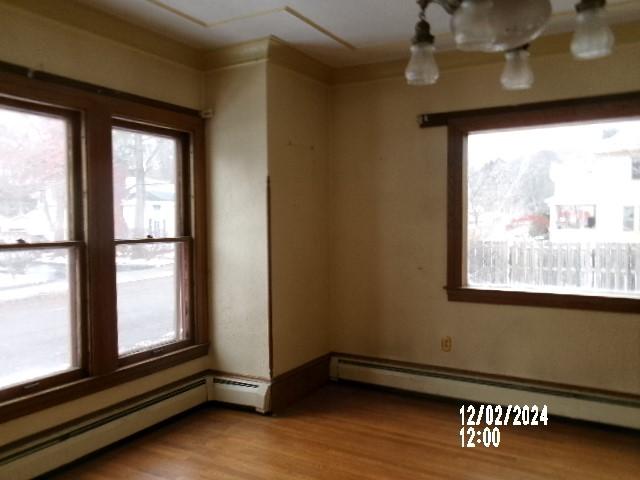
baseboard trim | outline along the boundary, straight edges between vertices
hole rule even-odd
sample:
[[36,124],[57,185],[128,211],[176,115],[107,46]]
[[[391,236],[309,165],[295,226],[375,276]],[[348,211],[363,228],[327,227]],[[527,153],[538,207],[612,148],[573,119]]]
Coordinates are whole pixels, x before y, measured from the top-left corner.
[[207,401],[206,379],[200,378],[154,396],[111,411],[60,430],[34,438],[29,442],[16,447],[3,448],[0,454],[0,477],[19,480],[33,478],[74,461],[102,448],[201,404]]
[[332,353],[321,356],[270,380],[208,370],[73,421],[12,443],[0,448],[0,477],[16,479],[30,478],[58,468],[196,406],[209,402],[218,402],[249,407],[260,413],[280,413],[288,406],[308,395],[332,379],[350,381],[471,402],[499,404],[547,404],[550,414],[574,419],[585,420],[640,430],[640,398],[632,395],[619,395],[609,392],[573,388],[441,368],[339,353]]
[[269,412],[271,383],[267,380],[244,377],[207,370],[181,380],[65,423],[0,447],[0,478],[22,479],[33,478],[64,466],[103,448],[190,409],[209,402],[217,402],[251,408],[260,413]]
[[57,426],[23,438],[0,447],[0,478],[23,479],[36,477],[69,464],[105,447],[194,407],[210,402],[251,408],[260,413],[280,412],[286,406],[309,394],[329,380],[329,369],[330,355],[327,354],[270,380],[211,370],[206,370],[159,388]]
[[493,404],[548,405],[550,414],[568,418],[590,421],[640,430],[640,399],[627,395],[621,396],[608,393],[587,391],[568,387],[555,387],[522,381],[515,381],[494,376],[489,377],[475,376],[450,370],[443,371],[427,366],[411,365],[385,360],[380,360],[350,355],[333,354],[331,360],[331,378],[335,380],[346,380],[467,401]]
[[288,406],[303,398],[324,385],[329,381],[329,375],[331,354],[325,354],[294,369],[273,378],[271,382],[270,403],[270,412],[278,414]]

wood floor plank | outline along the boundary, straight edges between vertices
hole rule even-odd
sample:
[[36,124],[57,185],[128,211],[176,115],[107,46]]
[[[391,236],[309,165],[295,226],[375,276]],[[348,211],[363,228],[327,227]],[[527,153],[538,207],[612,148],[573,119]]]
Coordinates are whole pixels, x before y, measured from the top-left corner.
[[640,469],[640,432],[551,418],[547,427],[501,427],[501,445],[497,448],[460,448],[458,406],[456,402],[415,397],[343,384],[331,384],[277,416],[271,417],[214,406],[199,409],[58,473],[56,479],[101,479],[180,480],[185,479],[260,480],[353,480],[365,478],[375,480],[467,479],[472,480],[516,479],[521,480],[561,479],[600,480],[604,479],[637,480]]

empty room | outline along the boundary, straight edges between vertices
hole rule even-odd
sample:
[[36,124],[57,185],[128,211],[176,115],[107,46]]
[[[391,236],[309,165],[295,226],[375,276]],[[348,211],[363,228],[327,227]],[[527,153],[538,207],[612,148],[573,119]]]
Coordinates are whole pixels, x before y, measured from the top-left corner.
[[638,479],[640,474],[640,0],[0,0],[0,479],[281,480],[449,480]]

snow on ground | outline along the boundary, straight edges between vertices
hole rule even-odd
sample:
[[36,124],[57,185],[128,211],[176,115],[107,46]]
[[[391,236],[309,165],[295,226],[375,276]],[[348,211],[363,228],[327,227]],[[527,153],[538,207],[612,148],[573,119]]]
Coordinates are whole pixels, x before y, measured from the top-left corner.
[[[11,275],[2,273],[0,276],[0,303],[5,302],[30,298],[38,296],[67,292],[69,288],[67,281],[61,280],[38,283],[34,284],[32,275],[16,275],[13,282]],[[170,266],[163,268],[153,268],[120,272],[117,274],[117,283],[121,284],[143,280],[168,277],[174,275],[174,269]],[[25,284],[20,277],[25,277],[29,279],[29,282]]]

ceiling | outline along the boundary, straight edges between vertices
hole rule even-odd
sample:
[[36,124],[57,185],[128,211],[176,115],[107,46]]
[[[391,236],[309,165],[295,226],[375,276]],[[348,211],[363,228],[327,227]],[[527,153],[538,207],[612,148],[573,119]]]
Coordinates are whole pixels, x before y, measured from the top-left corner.
[[[203,49],[213,49],[269,36],[275,36],[329,66],[338,67],[399,59],[407,56],[407,50],[419,9],[413,0],[80,0],[84,3],[140,26],[158,32],[192,46]],[[427,13],[439,50],[453,47],[449,31],[449,17],[438,5],[431,5]],[[554,16],[546,34],[572,30],[576,0],[552,0]],[[608,9],[611,22],[633,21],[640,18],[640,0],[608,0]]]

